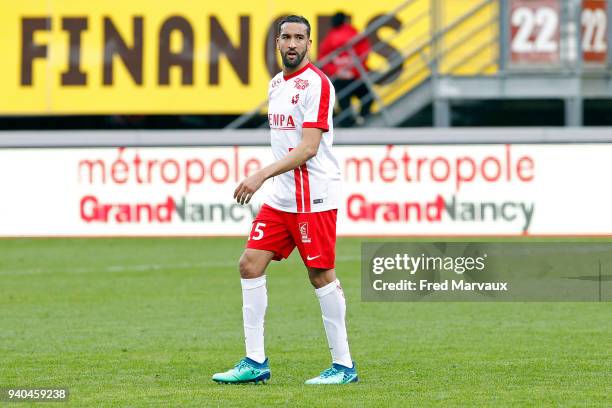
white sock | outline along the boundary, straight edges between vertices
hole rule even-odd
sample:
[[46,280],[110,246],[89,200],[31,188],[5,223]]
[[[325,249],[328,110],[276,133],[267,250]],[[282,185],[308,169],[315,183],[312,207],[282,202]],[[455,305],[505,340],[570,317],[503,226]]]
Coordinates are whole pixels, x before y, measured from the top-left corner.
[[323,321],[333,362],[348,367],[353,366],[350,354],[345,323],[346,305],[344,295],[339,281],[336,280],[323,287],[314,290],[319,300],[321,308]]
[[251,359],[259,363],[265,362],[264,339],[264,320],[267,304],[266,276],[264,275],[254,279],[241,279],[242,292],[243,298],[243,320],[246,350],[246,356]]

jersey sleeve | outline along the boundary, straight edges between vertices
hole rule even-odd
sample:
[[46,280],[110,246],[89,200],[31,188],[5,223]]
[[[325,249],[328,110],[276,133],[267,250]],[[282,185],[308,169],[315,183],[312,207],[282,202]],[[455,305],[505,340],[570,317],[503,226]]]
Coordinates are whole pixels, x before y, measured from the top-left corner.
[[320,81],[316,81],[306,89],[306,93],[304,103],[304,111],[303,128],[317,128],[325,132],[329,131],[329,127],[328,117],[330,101],[330,85],[328,79],[322,77]]

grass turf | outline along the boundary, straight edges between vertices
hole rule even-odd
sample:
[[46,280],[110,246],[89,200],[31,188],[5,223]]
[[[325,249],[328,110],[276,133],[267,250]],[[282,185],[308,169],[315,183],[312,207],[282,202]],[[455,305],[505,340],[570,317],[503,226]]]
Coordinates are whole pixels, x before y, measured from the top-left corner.
[[272,381],[264,386],[224,386],[211,382],[212,373],[226,370],[244,355],[240,287],[236,265],[244,239],[156,239],[0,239],[0,387],[69,387],[71,406],[364,406],[413,406],[446,405],[454,406],[579,405],[602,406],[611,404],[612,366],[610,352],[612,304],[606,303],[360,303],[359,239],[339,239],[337,269],[348,301],[348,325],[352,355],[358,364],[360,384],[341,387],[308,387],[303,382],[331,364],[317,300],[298,257],[272,265],[268,272],[269,305],[266,320],[266,348],[272,367]]

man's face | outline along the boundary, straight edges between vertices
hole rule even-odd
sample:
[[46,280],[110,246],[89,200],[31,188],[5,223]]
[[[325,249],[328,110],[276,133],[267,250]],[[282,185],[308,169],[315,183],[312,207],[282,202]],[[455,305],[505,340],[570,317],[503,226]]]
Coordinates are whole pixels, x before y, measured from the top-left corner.
[[280,34],[277,40],[277,46],[280,52],[283,64],[286,68],[294,68],[299,66],[310,49],[311,41],[307,34],[307,26],[301,23],[286,23],[282,25]]

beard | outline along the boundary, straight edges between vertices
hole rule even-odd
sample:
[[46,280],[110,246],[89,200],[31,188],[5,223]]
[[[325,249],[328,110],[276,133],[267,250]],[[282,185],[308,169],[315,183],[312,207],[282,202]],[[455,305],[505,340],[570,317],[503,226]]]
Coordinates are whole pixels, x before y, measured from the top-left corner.
[[282,61],[284,66],[288,68],[295,68],[300,65],[304,58],[306,54],[307,50],[304,50],[304,52],[300,54],[299,52],[295,51],[297,55],[296,54],[296,58],[293,61],[288,59],[287,52],[281,54]]

